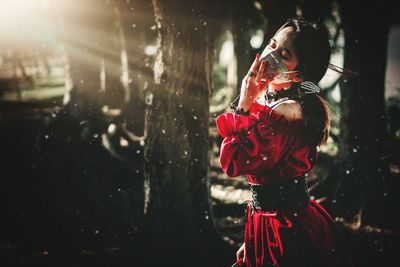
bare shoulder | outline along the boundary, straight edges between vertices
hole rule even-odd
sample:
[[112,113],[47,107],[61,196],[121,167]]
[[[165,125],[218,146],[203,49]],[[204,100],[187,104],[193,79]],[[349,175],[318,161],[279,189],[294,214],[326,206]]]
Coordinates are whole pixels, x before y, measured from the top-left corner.
[[279,104],[273,108],[276,113],[283,116],[289,121],[298,120],[303,118],[301,104],[296,101],[292,100],[288,100]]

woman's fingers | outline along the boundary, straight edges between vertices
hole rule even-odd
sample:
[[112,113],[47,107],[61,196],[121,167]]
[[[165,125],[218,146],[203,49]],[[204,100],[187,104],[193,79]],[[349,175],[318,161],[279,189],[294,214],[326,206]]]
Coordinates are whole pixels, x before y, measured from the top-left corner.
[[237,250],[236,255],[238,263],[240,261],[245,262],[245,246],[244,244]]
[[261,64],[261,66],[257,74],[256,79],[257,83],[261,84],[260,83],[264,73],[265,67],[266,62],[264,61],[262,61]]
[[259,65],[260,53],[257,53],[256,57],[252,65],[251,66],[248,74],[252,73],[257,74],[258,66]]
[[265,81],[262,83],[261,83],[260,87],[260,91],[262,91],[266,89],[269,84],[269,82]]
[[247,247],[243,246],[243,253],[242,262],[245,263],[246,259],[246,248]]
[[237,252],[236,255],[236,260],[239,261],[240,261],[242,257],[241,257],[240,253],[241,254],[238,250]]

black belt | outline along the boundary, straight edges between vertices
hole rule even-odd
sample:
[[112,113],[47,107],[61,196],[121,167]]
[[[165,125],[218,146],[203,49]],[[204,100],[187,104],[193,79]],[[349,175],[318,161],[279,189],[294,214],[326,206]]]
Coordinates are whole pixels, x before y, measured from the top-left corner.
[[306,206],[310,199],[308,192],[306,181],[304,176],[299,177],[283,183],[270,185],[254,184],[250,184],[250,188],[252,193],[252,204],[255,209],[260,210],[266,211],[288,209],[296,209],[301,208]]

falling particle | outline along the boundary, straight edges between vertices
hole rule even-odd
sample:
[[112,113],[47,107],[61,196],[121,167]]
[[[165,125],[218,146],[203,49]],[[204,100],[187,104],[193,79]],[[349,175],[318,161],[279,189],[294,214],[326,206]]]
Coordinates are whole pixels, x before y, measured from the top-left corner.
[[99,135],[96,133],[92,136],[95,138],[98,138]]
[[172,162],[173,161],[169,160],[169,164],[172,164]]
[[52,113],[52,116],[53,118],[57,116],[56,115],[55,113]]
[[357,153],[359,151],[355,148],[353,148],[353,153]]
[[83,80],[79,80],[81,81],[79,82],[83,84],[85,82]]
[[247,159],[246,164],[249,164],[251,162],[248,160]]
[[388,194],[385,192],[383,195],[386,197]]
[[205,22],[204,20],[203,25],[206,26],[207,24],[206,20]]
[[195,27],[194,30],[197,31],[197,27]]
[[194,115],[193,118],[195,120],[197,120],[197,116]]
[[140,150],[137,150],[136,153],[139,154],[140,154]]
[[99,233],[99,230],[95,230],[94,233],[97,234]]
[[121,137],[120,140],[120,146],[123,147],[128,147],[129,146],[129,142],[125,139]]
[[188,152],[186,151],[183,152],[185,153],[183,154],[188,155]]
[[350,173],[350,170],[347,170],[345,171],[347,175],[348,174]]
[[208,214],[207,216],[206,214],[205,219],[208,220],[209,218]]
[[47,139],[49,138],[49,135],[46,135],[44,136],[46,140]]
[[152,30],[156,30],[156,25],[153,25],[149,28]]
[[117,129],[115,124],[111,124],[109,125],[107,130],[109,134],[114,134],[116,130]]
[[298,181],[297,178],[296,180],[295,178],[294,183],[296,183],[297,185]]
[[140,171],[138,170],[134,171],[138,174]]
[[166,132],[163,128],[161,132],[164,134],[166,133]]
[[196,158],[194,158],[194,161],[197,162],[199,160]]
[[267,156],[265,156],[262,158],[265,162],[267,160]]
[[184,106],[181,104],[179,104],[179,107],[182,108]]
[[121,188],[119,188],[116,190],[120,192],[121,190]]
[[132,27],[135,28],[136,26],[136,24],[132,24]]

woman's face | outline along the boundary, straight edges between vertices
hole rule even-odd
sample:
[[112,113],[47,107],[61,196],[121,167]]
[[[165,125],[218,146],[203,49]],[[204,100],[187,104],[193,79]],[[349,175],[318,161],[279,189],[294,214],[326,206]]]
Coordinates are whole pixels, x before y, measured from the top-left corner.
[[298,64],[298,59],[293,47],[294,29],[291,27],[286,27],[277,32],[273,38],[271,38],[270,42],[264,50],[270,51],[274,51],[281,57],[282,61],[286,66],[289,71],[294,70]]

